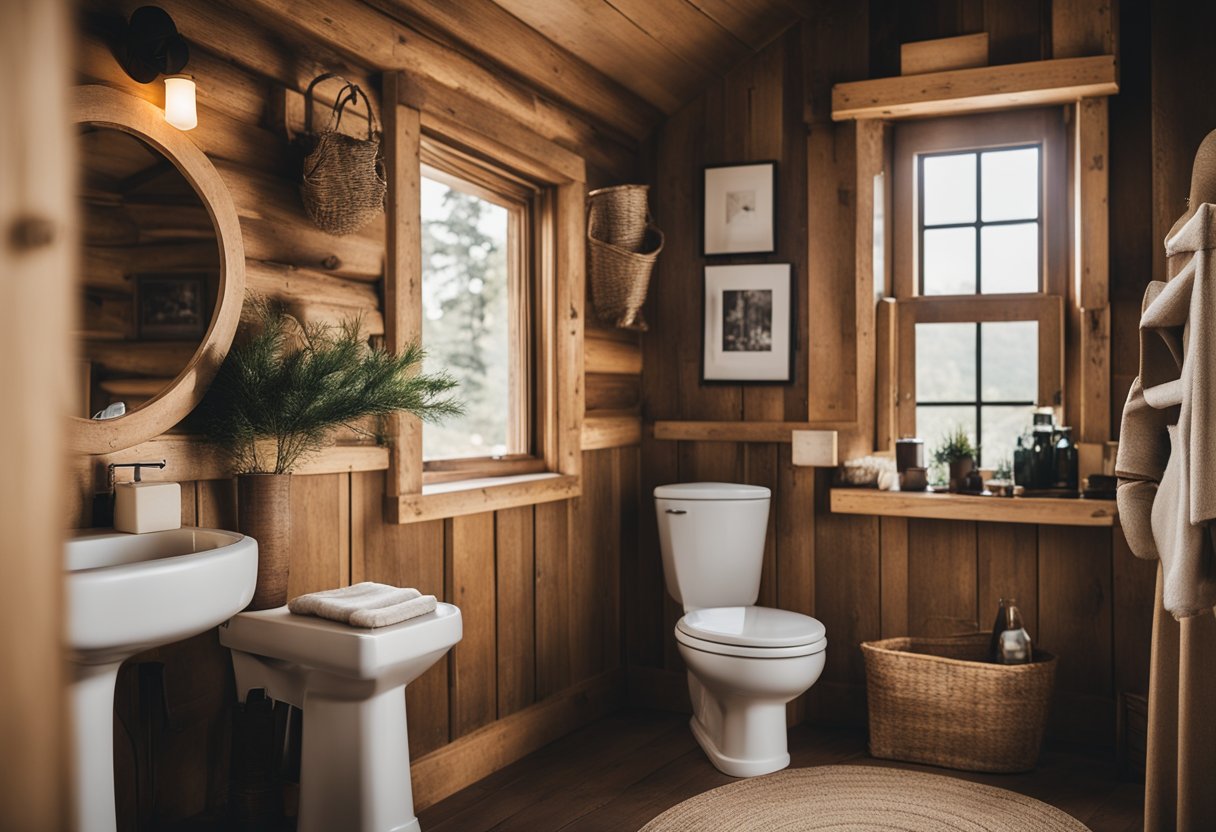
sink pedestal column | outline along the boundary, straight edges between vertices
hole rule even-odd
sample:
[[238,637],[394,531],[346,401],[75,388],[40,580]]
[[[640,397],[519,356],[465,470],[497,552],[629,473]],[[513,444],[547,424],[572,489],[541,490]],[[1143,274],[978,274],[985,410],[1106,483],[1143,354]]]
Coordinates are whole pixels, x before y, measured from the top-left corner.
[[70,695],[74,758],[73,780],[75,787],[72,811],[77,832],[114,832],[116,828],[116,813],[113,759],[113,707],[116,678],[121,662],[91,665],[71,663],[72,681]]

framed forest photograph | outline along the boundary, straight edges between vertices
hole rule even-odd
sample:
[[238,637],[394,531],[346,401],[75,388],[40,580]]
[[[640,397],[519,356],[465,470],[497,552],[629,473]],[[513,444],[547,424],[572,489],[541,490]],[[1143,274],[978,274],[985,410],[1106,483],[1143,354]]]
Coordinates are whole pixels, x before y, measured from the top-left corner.
[[707,266],[705,272],[702,380],[708,382],[762,382],[789,383],[792,373],[792,277],[790,264],[750,264],[742,265]]

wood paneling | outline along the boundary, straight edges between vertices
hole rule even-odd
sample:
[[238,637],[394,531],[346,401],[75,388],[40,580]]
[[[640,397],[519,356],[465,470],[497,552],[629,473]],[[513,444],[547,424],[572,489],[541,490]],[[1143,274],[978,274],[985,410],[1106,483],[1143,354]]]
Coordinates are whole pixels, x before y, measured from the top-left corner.
[[534,546],[534,508],[530,505],[497,512],[495,553],[497,590],[496,602],[497,620],[497,717],[501,718],[521,709],[535,700]]
[[535,507],[536,689],[537,697],[544,698],[567,686],[571,682],[570,655],[571,650],[569,581],[571,552],[568,545],[569,511],[565,503],[548,503]]
[[494,720],[496,716],[496,642],[495,539],[494,518],[492,512],[453,518],[445,521],[445,566],[449,600],[462,610],[463,638],[451,651],[451,736],[455,739]]
[[908,555],[908,635],[938,637],[974,632],[978,627],[975,594],[976,580],[976,524],[968,522],[913,519],[908,521],[907,551]]
[[769,0],[748,3],[745,8],[721,0],[659,4],[636,0],[579,0],[567,3],[537,3],[524,0],[493,0],[537,32],[666,113],[671,114],[742,59],[764,45],[798,18],[797,6]]

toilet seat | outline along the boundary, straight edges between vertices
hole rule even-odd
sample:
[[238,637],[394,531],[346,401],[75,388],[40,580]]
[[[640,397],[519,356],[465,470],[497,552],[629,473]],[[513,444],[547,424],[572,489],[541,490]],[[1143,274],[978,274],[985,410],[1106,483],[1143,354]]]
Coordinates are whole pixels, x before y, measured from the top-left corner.
[[677,642],[697,651],[727,656],[734,656],[748,658],[776,659],[806,656],[826,650],[827,638],[809,644],[774,648],[723,644],[695,638],[678,629],[675,632]]
[[734,606],[692,610],[678,621],[677,628],[695,639],[726,645],[766,648],[794,647],[812,644],[826,638],[826,627],[815,618],[791,611],[758,606]]

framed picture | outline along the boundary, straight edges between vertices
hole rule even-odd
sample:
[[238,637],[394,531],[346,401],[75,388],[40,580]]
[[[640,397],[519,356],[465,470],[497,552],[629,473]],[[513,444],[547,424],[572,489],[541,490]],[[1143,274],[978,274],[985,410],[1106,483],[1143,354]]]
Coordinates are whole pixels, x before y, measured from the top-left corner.
[[793,317],[791,264],[750,264],[741,265],[707,266],[705,272],[703,363],[702,377],[705,382],[757,382],[788,383],[792,380]]
[[136,275],[135,312],[137,337],[143,340],[168,339],[196,339],[202,337],[209,323],[210,311],[206,305],[207,275],[199,272],[190,274]]
[[775,228],[775,177],[776,161],[749,164],[706,167],[704,173],[704,219],[703,238],[705,255],[772,253],[776,250]]

